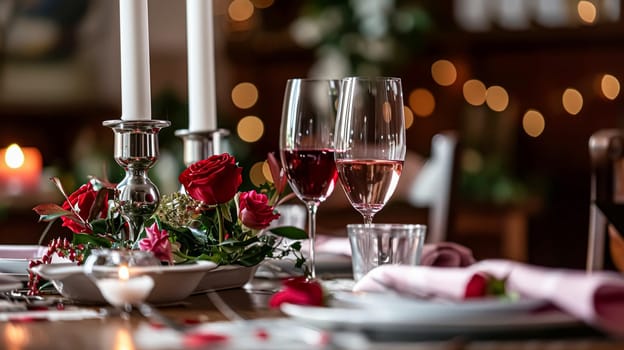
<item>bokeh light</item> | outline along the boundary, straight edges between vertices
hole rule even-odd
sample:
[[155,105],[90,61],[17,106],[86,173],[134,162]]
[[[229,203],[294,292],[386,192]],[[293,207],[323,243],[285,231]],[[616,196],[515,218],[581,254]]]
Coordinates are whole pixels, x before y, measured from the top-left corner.
[[258,187],[267,182],[267,180],[264,175],[263,170],[263,164],[266,162],[261,161],[260,162],[256,162],[250,169],[249,176],[250,180],[254,186]]
[[246,109],[250,108],[255,105],[258,99],[258,91],[257,87],[253,84],[248,82],[243,82],[238,84],[232,89],[231,96],[233,104],[237,107],[242,109]]
[[597,10],[595,5],[590,1],[584,0],[580,0],[577,5],[577,10],[579,17],[584,23],[591,24],[595,22],[597,15]]
[[577,115],[581,110],[583,106],[583,98],[581,94],[578,90],[571,88],[567,88],[564,92],[562,96],[562,103],[564,108],[569,114],[573,115]]
[[620,90],[620,83],[618,79],[614,76],[609,74],[605,74],[602,78],[600,83],[601,91],[605,98],[612,100],[616,99],[619,94]]
[[275,0],[253,0],[253,4],[254,4],[256,8],[267,8],[273,5],[274,1]]
[[240,120],[237,126],[237,133],[240,139],[246,142],[251,143],[258,141],[262,137],[264,133],[264,124],[261,119],[255,116],[246,116]]
[[230,18],[234,21],[238,22],[242,22],[247,20],[251,18],[255,10],[254,5],[251,1],[247,0],[233,0],[228,7],[228,14]]
[[541,135],[544,130],[545,126],[545,120],[543,116],[539,111],[533,109],[529,109],[524,115],[522,119],[522,123],[523,129],[527,135],[533,137],[537,137]]
[[509,102],[509,97],[507,91],[503,87],[499,86],[490,86],[486,91],[486,102],[489,108],[497,112],[501,112],[505,110],[508,106]]
[[485,103],[486,99],[486,87],[484,83],[476,79],[472,79],[465,82],[463,86],[463,95],[466,101],[470,104],[475,106],[479,106]]
[[429,90],[423,88],[419,88],[412,91],[409,96],[409,105],[411,109],[416,116],[423,117],[427,117],[431,115],[435,109],[435,99],[433,95]]
[[[262,173],[266,180],[271,183],[274,183],[270,169],[270,167],[268,161],[264,161],[262,165]],[[279,163],[279,158],[278,161]]]
[[462,153],[461,158],[461,165],[462,169],[469,173],[477,173],[481,171],[483,167],[483,158],[479,152],[474,149],[470,148],[466,148]]
[[389,102],[386,101],[382,106],[382,110],[383,118],[386,123],[390,123],[391,122],[393,117],[392,112],[392,108]]
[[453,84],[457,78],[457,71],[455,65],[451,62],[447,60],[442,60],[437,61],[432,64],[431,69],[432,77],[436,83],[442,86],[449,86]]
[[408,106],[404,106],[404,112],[405,124],[405,128],[408,129],[412,126],[414,121],[414,117],[413,113],[409,107]]

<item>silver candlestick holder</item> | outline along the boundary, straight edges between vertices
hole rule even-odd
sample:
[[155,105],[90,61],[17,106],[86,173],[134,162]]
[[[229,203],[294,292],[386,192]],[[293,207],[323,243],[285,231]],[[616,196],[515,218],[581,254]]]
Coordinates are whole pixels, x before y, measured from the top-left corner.
[[228,130],[224,129],[220,129],[209,131],[191,131],[184,129],[175,131],[175,135],[179,137],[183,140],[183,161],[186,166],[190,166],[191,164],[214,155],[222,153],[221,146],[221,141],[230,134]]
[[121,214],[130,226],[128,237],[129,241],[134,241],[141,231],[145,220],[155,212],[160,202],[160,196],[157,186],[148,178],[148,171],[157,161],[159,154],[158,134],[161,129],[170,125],[170,121],[152,120],[138,120],[134,121],[116,120],[103,121],[103,125],[112,129],[114,133],[114,159],[126,172],[124,179],[117,186],[117,196],[120,206]]

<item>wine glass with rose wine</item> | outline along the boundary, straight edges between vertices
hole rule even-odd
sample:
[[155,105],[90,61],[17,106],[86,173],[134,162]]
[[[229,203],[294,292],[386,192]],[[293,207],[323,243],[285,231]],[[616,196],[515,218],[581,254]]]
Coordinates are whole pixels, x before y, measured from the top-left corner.
[[336,113],[336,109],[340,86],[340,80],[308,79],[290,79],[287,83],[284,97],[280,131],[280,153],[282,165],[285,170],[290,186],[299,199],[304,202],[308,212],[309,260],[309,270],[311,278],[316,278],[314,248],[316,232],[316,215],[319,204],[325,200],[332,192],[338,177],[334,157],[334,132]]
[[404,110],[401,79],[397,78],[381,77],[350,77],[342,80],[341,93],[337,116],[335,139],[335,158],[341,184],[352,206],[363,215],[365,224],[371,224],[375,214],[381,210],[395,191],[400,177],[406,152]]

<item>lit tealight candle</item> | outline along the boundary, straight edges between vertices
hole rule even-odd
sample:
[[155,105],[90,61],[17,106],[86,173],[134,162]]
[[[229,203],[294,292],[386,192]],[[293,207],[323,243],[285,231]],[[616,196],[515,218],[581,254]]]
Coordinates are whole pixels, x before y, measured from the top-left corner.
[[1,193],[11,195],[18,195],[24,193],[38,191],[42,172],[42,156],[38,149],[33,147],[21,147],[17,144],[13,144],[8,147],[0,151],[0,189]]
[[131,276],[128,266],[121,265],[118,271],[118,278],[104,278],[96,281],[97,286],[105,300],[115,307],[123,307],[141,304],[148,296],[154,286],[154,282],[152,278],[146,275],[136,276]]

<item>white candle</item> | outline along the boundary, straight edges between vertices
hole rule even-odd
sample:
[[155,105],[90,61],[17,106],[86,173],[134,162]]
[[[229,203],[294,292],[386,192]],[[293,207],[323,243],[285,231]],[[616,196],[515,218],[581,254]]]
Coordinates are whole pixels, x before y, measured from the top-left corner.
[[118,307],[122,307],[126,305],[137,305],[142,303],[148,296],[154,285],[153,279],[149,276],[139,276],[126,279],[107,278],[99,280],[96,283],[104,299],[114,306]]
[[189,120],[189,132],[216,130],[217,126],[215,80],[213,19],[212,0],[187,0],[187,14],[188,78]]
[[120,48],[121,66],[122,120],[151,120],[151,107],[149,49],[148,24],[148,9],[147,0],[120,0]]

